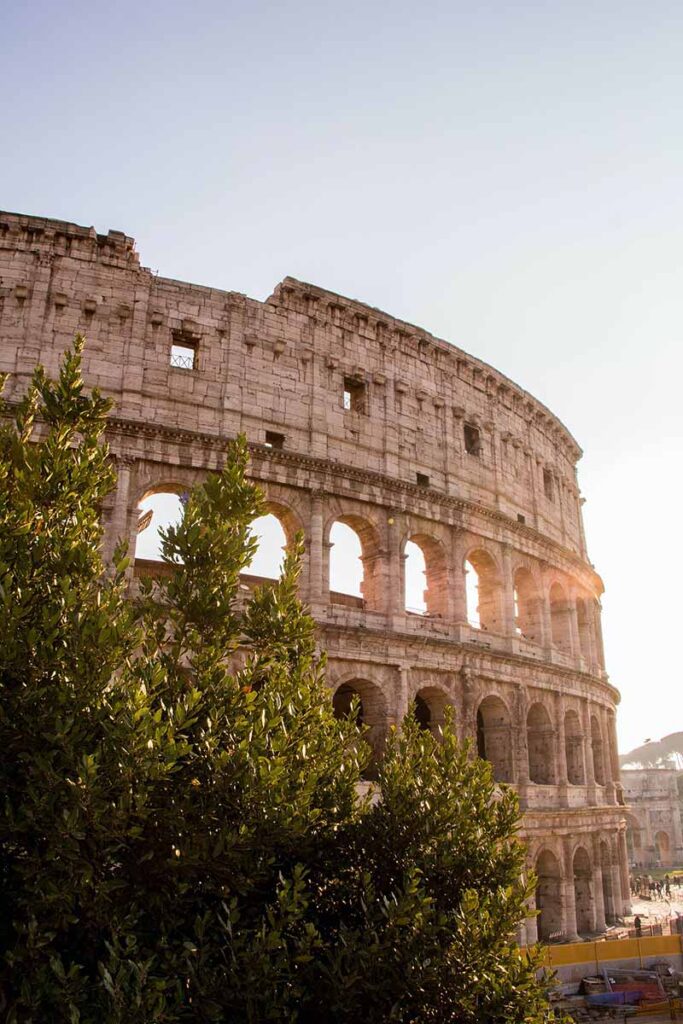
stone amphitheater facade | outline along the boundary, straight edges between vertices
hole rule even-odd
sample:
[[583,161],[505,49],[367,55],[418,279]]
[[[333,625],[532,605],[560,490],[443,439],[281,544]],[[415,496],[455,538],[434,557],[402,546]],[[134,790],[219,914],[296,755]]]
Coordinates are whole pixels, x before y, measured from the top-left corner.
[[[0,213],[0,370],[11,372],[8,398],[22,394],[36,362],[53,374],[77,330],[87,335],[84,377],[116,400],[107,435],[118,471],[118,486],[106,511],[106,547],[124,535],[134,548],[141,499],[157,491],[184,491],[222,463],[225,439],[244,431],[251,444],[251,471],[289,538],[302,529],[307,543],[301,591],[319,626],[321,646],[328,650],[330,692],[338,701],[355,690],[378,757],[386,731],[417,699],[423,724],[436,729],[447,705],[453,705],[461,735],[473,737],[499,780],[515,786],[524,811],[523,833],[538,880],[538,914],[520,930],[519,941],[565,939],[600,931],[630,909],[623,803],[616,746],[615,711],[619,696],[605,673],[600,624],[602,582],[587,557],[575,467],[582,451],[562,423],[541,403],[490,366],[427,332],[359,302],[287,277],[263,303],[238,293],[165,279],[140,266],[133,239],[115,230],[105,234],[67,222]],[[338,520],[351,526],[360,538],[364,579],[361,599],[329,591],[330,529]],[[405,611],[404,560],[408,540],[420,546],[426,565],[425,615]],[[479,628],[467,608],[466,565],[478,577]]]

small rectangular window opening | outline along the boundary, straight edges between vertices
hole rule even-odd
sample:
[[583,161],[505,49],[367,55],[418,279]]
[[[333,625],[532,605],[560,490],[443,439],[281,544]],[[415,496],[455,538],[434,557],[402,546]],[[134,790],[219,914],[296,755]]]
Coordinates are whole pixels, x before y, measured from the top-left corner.
[[284,448],[285,435],[277,432],[265,430],[265,445],[270,448],[280,450]]
[[465,449],[467,453],[476,456],[481,455],[481,442],[479,430],[474,424],[464,423],[464,437]]
[[354,378],[345,377],[343,389],[343,410],[356,412],[365,413],[365,383]]
[[416,479],[417,485],[424,487],[429,487],[430,480],[428,475],[418,472],[416,475]]
[[517,516],[517,521],[522,524],[526,523],[526,519],[524,514],[518,513]]
[[171,347],[170,366],[187,370],[196,369],[197,346],[191,342],[185,341],[181,342],[173,342]]
[[550,501],[554,501],[554,490],[553,477],[551,471],[547,469],[543,469],[543,485],[546,498]]

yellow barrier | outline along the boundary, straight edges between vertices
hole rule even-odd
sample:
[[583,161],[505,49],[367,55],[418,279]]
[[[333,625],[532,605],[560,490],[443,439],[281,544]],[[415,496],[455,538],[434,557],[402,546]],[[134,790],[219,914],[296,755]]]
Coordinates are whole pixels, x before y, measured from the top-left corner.
[[642,967],[643,958],[648,958],[665,955],[683,955],[683,936],[678,935],[670,936],[651,936],[618,940],[610,940],[547,946],[543,950],[543,962],[550,967],[557,967],[583,963],[596,965],[615,960],[638,959]]

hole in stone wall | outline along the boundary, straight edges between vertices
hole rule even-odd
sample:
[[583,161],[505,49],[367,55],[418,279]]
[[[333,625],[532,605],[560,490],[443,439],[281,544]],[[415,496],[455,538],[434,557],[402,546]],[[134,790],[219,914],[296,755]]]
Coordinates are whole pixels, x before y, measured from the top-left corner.
[[477,751],[479,756],[491,764],[495,781],[511,782],[511,725],[508,709],[501,699],[492,695],[484,699],[479,706],[476,719],[477,737]]
[[429,487],[430,479],[428,475],[423,473],[418,472],[416,475],[416,482],[418,486]]
[[540,853],[536,863],[537,886],[536,893],[536,909],[540,912],[537,919],[538,923],[538,938],[543,941],[560,938],[562,934],[562,912],[561,871],[559,862],[551,851],[545,850]]
[[476,551],[469,556],[465,563],[465,577],[468,624],[473,628],[493,632],[501,632],[500,588],[495,564],[491,556],[486,551]]
[[427,614],[427,604],[425,598],[427,585],[425,556],[421,548],[412,541],[408,541],[405,546],[405,610],[416,614],[423,615]]
[[479,429],[475,425],[468,423],[464,423],[464,441],[466,454],[477,456],[481,455],[481,438]]
[[534,703],[527,713],[527,741],[529,765],[529,777],[531,782],[543,785],[552,785],[555,780],[554,775],[555,753],[554,732],[548,711],[541,703]]
[[270,448],[278,450],[282,450],[284,448],[285,436],[284,434],[267,430],[265,432],[265,445]]
[[159,531],[170,526],[177,526],[183,518],[184,510],[184,505],[179,493],[170,491],[158,491],[145,497],[138,505],[140,530],[137,536],[135,551],[135,560],[161,561],[161,539]]
[[287,538],[282,524],[276,515],[270,513],[254,520],[251,525],[250,530],[251,535],[257,538],[258,544],[257,550],[251,562],[244,570],[244,575],[265,579],[278,579],[281,573],[285,550],[287,546]]
[[188,370],[192,370],[196,367],[197,353],[197,344],[186,340],[174,341],[171,347],[170,364],[173,367]]
[[329,584],[331,592],[362,598],[363,592],[364,569],[362,560],[363,552],[360,537],[353,528],[346,523],[337,521],[333,525],[330,532],[330,569]]
[[345,377],[343,385],[343,408],[347,411],[365,413],[365,401],[366,389],[364,383],[352,377]]

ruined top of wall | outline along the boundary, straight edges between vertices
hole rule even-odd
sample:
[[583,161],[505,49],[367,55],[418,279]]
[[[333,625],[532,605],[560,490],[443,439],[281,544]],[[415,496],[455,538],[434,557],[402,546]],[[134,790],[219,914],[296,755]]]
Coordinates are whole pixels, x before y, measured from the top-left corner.
[[[0,369],[12,373],[11,389],[22,391],[36,361],[54,373],[62,352],[78,329],[86,335],[85,377],[115,399],[115,417],[222,437],[244,431],[252,442],[266,442],[266,430],[283,436],[285,450],[431,489],[497,510],[516,523],[525,523],[585,558],[575,465],[582,452],[568,431],[548,409],[495,369],[431,334],[359,302],[287,277],[264,303],[237,293],[161,278],[140,266],[133,239],[118,230],[105,233],[56,220],[0,212]],[[172,344],[188,344],[195,354],[191,368],[171,364]],[[362,392],[362,402],[345,409],[343,394],[350,387]],[[467,431],[477,439],[477,450],[467,450]]]

